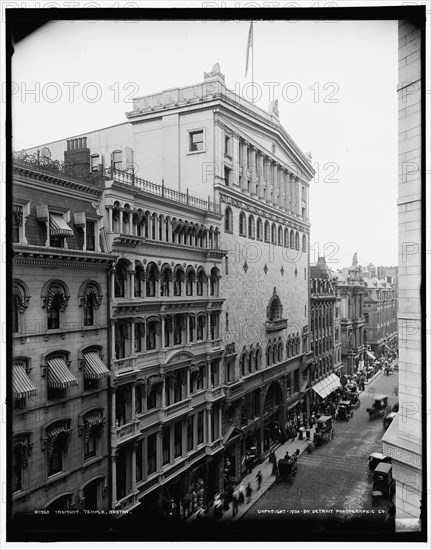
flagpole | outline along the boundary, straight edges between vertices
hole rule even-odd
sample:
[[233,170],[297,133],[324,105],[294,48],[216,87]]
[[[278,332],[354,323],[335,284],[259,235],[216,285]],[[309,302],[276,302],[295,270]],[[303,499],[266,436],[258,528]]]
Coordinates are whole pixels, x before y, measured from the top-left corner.
[[254,91],[254,26],[253,21],[251,22],[252,26],[252,68],[252,80],[253,98],[253,103],[254,101],[255,96]]

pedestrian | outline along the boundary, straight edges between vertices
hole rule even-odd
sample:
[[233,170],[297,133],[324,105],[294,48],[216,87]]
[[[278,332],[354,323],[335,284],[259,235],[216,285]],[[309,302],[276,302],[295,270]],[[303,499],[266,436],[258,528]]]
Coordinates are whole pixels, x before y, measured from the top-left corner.
[[274,463],[276,459],[276,458],[274,450],[271,450],[269,454],[269,461],[270,463]]
[[243,482],[241,482],[238,489],[239,496],[238,499],[239,504],[243,504],[245,501],[245,487]]
[[223,505],[220,497],[220,493],[217,493],[214,498],[214,519],[218,520],[222,517],[223,511]]
[[276,478],[278,475],[278,463],[276,457],[273,463],[272,471],[271,475],[275,476]]
[[246,488],[245,490],[245,494],[247,498],[247,503],[250,503],[251,499],[252,491],[251,485],[252,484],[248,483]]
[[257,475],[256,476],[257,481],[258,483],[257,490],[259,491],[261,487],[262,479],[262,475],[260,470],[259,470]]
[[289,460],[290,458],[289,452],[287,450],[284,457],[285,460]]
[[232,517],[236,517],[235,516],[238,512],[239,493],[239,491],[237,490],[233,492],[232,499]]

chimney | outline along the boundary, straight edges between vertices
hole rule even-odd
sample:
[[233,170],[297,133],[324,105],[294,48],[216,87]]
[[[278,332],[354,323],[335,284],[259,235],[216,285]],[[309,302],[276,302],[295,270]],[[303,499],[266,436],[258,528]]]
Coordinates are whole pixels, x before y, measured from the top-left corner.
[[87,176],[90,172],[90,150],[87,146],[87,137],[82,137],[80,138],[74,138],[67,140],[67,149],[64,153],[64,161],[65,167],[70,168],[73,173],[78,177]]

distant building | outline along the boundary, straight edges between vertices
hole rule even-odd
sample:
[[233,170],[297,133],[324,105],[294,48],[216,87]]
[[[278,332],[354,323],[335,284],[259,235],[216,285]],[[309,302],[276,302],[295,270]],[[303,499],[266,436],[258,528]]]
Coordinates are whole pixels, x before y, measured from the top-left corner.
[[314,406],[318,404],[340,385],[339,378],[342,365],[341,346],[340,310],[341,299],[338,292],[338,281],[328,267],[324,257],[319,257],[316,265],[310,265],[310,354],[307,364],[306,377],[308,381],[309,388],[306,395],[308,414],[312,411]]

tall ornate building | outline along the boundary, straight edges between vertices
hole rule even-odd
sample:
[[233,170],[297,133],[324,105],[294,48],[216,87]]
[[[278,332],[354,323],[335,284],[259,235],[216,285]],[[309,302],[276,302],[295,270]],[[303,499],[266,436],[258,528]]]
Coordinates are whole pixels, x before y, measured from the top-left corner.
[[108,253],[99,239],[103,216],[100,209],[101,183],[97,178],[84,179],[70,167],[77,160],[73,154],[66,155],[64,166],[51,161],[45,149],[40,156],[17,156],[13,163],[13,205],[11,239],[13,256],[10,312],[12,339],[12,363],[8,372],[11,380],[10,415],[12,426],[12,458],[9,478],[13,515],[17,518],[41,509],[52,513],[56,510],[108,510],[110,506],[108,463],[110,441],[108,395],[109,379],[108,360],[108,273],[115,258]]
[[[109,172],[101,207],[104,213],[106,243],[120,258],[111,279],[112,356],[111,361],[114,392],[112,410],[113,503],[126,509],[137,505],[140,498],[153,503],[152,494],[166,501],[166,494],[177,496],[202,484],[211,492],[223,487],[223,479],[239,480],[246,454],[261,458],[289,420],[296,420],[306,409],[309,308],[309,182],[314,173],[308,156],[304,155],[280,124],[277,102],[270,104],[268,113],[229,90],[217,63],[201,83],[134,99],[126,124],[85,134],[91,151],[91,170]],[[56,158],[65,150],[65,141],[47,144]],[[190,480],[190,471],[201,464],[205,466]],[[178,475],[189,473],[175,486]]]
[[341,299],[338,292],[338,281],[328,267],[324,257],[319,257],[317,264],[310,266],[310,339],[311,353],[308,363],[308,380],[307,403],[308,414],[312,411],[314,405],[318,404],[340,386],[340,372],[342,367],[341,352],[340,305]]

